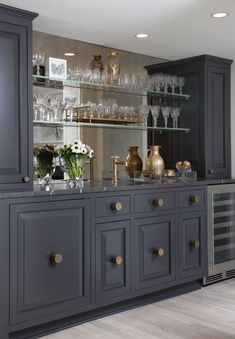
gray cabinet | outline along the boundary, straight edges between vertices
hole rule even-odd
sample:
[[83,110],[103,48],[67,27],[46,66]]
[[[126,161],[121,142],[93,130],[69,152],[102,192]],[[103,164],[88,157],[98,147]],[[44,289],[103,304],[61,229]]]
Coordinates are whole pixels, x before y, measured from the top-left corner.
[[175,279],[175,224],[174,215],[173,215],[139,219],[135,220],[135,285],[137,290],[141,289],[152,288],[159,289],[159,285],[161,284]]
[[1,71],[0,84],[0,100],[1,104],[0,111],[0,144],[5,146],[0,147],[0,157],[1,161],[0,170],[0,190],[28,190],[32,188],[32,95],[32,66],[31,62],[32,58],[31,43],[32,21],[36,14],[28,12],[12,9],[7,6],[0,5],[0,67]]
[[11,297],[10,312],[10,321],[12,324],[49,315],[77,307],[77,310],[90,302],[90,243],[89,200],[77,200],[54,202],[48,202],[24,204],[15,204],[10,207],[10,241],[11,245],[10,260],[10,293]]
[[207,254],[206,250],[207,246],[207,235],[206,216],[205,211],[191,211],[191,212],[180,214],[178,220],[178,227],[177,231],[178,237],[178,277],[183,278],[197,275],[195,276],[201,277],[207,273]]
[[130,291],[130,252],[131,248],[130,243],[130,221],[126,220],[118,221],[99,224],[95,224],[95,244],[96,248],[95,252],[96,282],[96,301],[100,301],[110,299],[128,294]]

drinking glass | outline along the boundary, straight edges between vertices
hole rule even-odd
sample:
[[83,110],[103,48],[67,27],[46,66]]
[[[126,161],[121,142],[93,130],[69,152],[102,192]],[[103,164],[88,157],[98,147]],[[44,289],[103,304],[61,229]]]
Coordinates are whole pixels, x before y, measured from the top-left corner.
[[41,66],[44,62],[45,58],[45,54],[40,52],[33,54],[33,65],[36,66],[37,70],[37,75],[40,76],[40,64]]
[[65,97],[65,103],[67,111],[67,114],[71,122],[73,121],[74,115],[74,111],[73,111],[76,101],[77,98],[75,97]]
[[157,120],[159,116],[160,108],[161,108],[160,105],[154,105],[156,106],[151,106],[151,111],[154,122],[154,127],[157,127]]
[[140,114],[142,118],[142,125],[146,127],[147,127],[147,121],[150,108],[150,106],[148,105],[141,105],[139,109],[140,109]]
[[182,94],[182,89],[185,83],[185,78],[183,77],[178,77],[178,83],[179,89],[179,93]]
[[173,128],[177,128],[178,126],[178,119],[180,115],[181,109],[180,107],[174,106],[176,107],[171,107],[171,116],[173,120]]
[[167,124],[171,109],[171,107],[169,106],[162,106],[161,109],[164,120],[165,126],[165,128],[167,128]]

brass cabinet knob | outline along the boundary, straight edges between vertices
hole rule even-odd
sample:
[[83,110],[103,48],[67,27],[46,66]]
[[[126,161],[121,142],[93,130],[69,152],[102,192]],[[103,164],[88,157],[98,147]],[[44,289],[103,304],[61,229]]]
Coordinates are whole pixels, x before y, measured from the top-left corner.
[[193,195],[190,197],[190,201],[193,203],[197,203],[201,200],[200,199],[199,195]]
[[50,261],[54,264],[60,264],[62,262],[63,258],[62,254],[58,253],[52,253],[50,256]]
[[164,249],[162,248],[157,248],[157,250],[156,248],[154,252],[156,256],[160,256],[160,257],[164,256]]
[[25,176],[22,178],[23,182],[28,183],[30,179],[29,176]]
[[164,205],[164,200],[161,198],[157,198],[153,199],[153,204],[154,206],[163,207]]
[[191,246],[194,248],[199,248],[200,246],[200,242],[198,240],[194,240],[191,242]]
[[112,263],[116,264],[117,265],[121,265],[123,263],[123,259],[122,256],[117,256],[112,258]]
[[120,202],[116,202],[111,204],[111,209],[114,211],[121,211],[122,209],[122,203]]

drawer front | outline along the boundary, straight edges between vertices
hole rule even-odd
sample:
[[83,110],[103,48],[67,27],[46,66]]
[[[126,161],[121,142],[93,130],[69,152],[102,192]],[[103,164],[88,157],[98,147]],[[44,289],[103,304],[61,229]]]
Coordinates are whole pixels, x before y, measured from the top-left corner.
[[113,196],[101,197],[97,197],[95,200],[95,217],[107,217],[116,216],[121,215],[119,216],[130,214],[131,208],[130,196],[129,195],[117,196]]
[[130,221],[122,221],[118,222],[106,223],[96,225],[96,277],[96,301],[98,301],[116,297],[124,295],[130,292]]
[[153,212],[158,211],[174,209],[175,207],[175,196],[174,192],[158,192],[158,190],[155,190],[157,191],[153,193],[141,194],[135,195],[135,213]]
[[190,213],[184,213],[179,216],[178,225],[178,229],[177,233],[179,241],[178,256],[179,260],[178,263],[178,277],[183,278],[193,276],[201,273],[200,277],[207,273],[207,232],[206,217],[204,212],[192,212]]
[[187,208],[204,207],[205,203],[205,190],[203,189],[194,189],[196,190],[184,191],[180,191],[178,194],[178,207],[181,208]]
[[135,221],[135,264],[136,277],[135,279],[136,289],[154,288],[158,290],[158,285],[175,279],[175,270],[174,266],[175,256],[175,227],[174,216],[162,216],[151,218],[139,219]]
[[10,289],[11,297],[11,323],[19,322],[43,316],[88,304],[90,299],[89,274],[90,257],[89,238],[89,202],[85,200],[81,201],[72,201],[39,203],[12,205],[10,218],[11,246],[10,260],[11,264],[11,284]]

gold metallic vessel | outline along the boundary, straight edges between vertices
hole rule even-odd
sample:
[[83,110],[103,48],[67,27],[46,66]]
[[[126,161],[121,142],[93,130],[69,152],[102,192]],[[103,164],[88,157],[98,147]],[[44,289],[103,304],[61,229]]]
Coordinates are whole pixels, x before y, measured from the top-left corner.
[[160,154],[159,155],[159,150],[161,146],[155,145],[154,146],[150,146],[150,149],[146,152],[150,151],[150,154],[146,162],[146,174],[152,178],[155,179],[159,179],[164,174],[164,170],[165,166],[164,161]]

